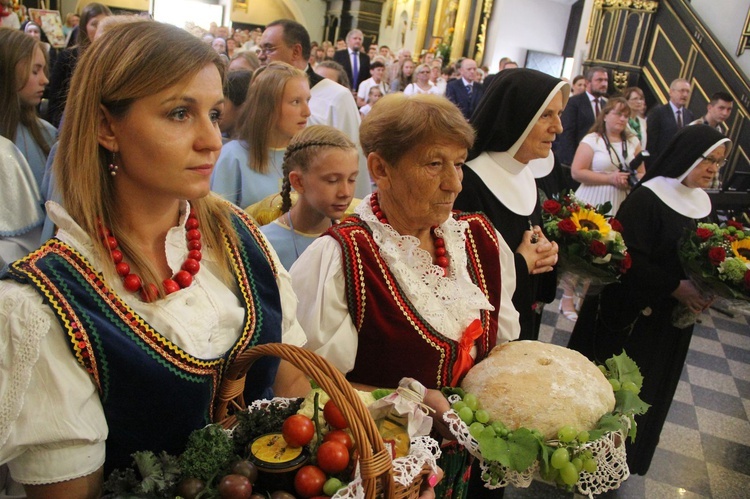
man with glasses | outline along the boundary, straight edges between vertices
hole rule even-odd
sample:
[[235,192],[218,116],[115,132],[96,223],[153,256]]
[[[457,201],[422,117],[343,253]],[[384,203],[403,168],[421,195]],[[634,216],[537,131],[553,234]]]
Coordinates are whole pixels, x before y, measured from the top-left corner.
[[[355,144],[359,145],[359,131],[360,117],[356,103],[349,89],[319,75],[313,71],[308,62],[311,50],[310,36],[304,26],[292,20],[283,19],[270,22],[261,35],[259,59],[262,65],[277,61],[284,62],[306,72],[311,90],[311,98],[309,104],[311,115],[307,124],[319,124],[331,126],[345,133]],[[361,199],[372,191],[371,185],[364,156],[360,154],[359,163],[360,170],[354,196]]]
[[[652,161],[656,159],[679,130],[694,121],[694,115],[687,107],[691,92],[689,82],[681,77],[671,82],[669,90],[669,102],[663,105],[654,107],[648,115],[647,119],[648,127],[648,150]],[[645,167],[649,168],[649,161]]]

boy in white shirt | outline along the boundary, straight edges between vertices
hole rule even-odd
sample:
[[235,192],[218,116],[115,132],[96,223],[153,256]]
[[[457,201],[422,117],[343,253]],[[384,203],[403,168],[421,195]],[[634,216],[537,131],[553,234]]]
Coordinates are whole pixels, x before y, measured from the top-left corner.
[[357,97],[357,106],[360,108],[366,104],[370,88],[377,86],[381,89],[382,96],[386,94],[387,90],[383,77],[385,69],[384,63],[378,60],[374,60],[370,66],[370,71],[371,77],[361,83],[358,90]]

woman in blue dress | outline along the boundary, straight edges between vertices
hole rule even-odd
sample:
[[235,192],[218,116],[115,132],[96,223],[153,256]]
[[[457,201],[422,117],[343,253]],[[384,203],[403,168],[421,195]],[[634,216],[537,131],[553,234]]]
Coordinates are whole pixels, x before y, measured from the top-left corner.
[[241,109],[236,134],[238,138],[225,144],[218,159],[211,183],[212,190],[243,209],[271,194],[280,192],[283,176],[282,167],[285,150],[293,136],[305,127],[310,114],[308,103],[310,96],[309,82],[305,73],[283,62],[273,62],[255,72],[247,98]]

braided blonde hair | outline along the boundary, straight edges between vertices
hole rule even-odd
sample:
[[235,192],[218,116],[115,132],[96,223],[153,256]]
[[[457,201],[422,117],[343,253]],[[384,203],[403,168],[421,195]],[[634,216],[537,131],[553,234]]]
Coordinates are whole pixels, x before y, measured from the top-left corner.
[[287,213],[291,208],[291,184],[289,178],[289,172],[298,169],[304,173],[308,171],[309,166],[322,151],[327,148],[347,149],[356,150],[356,145],[342,132],[332,127],[324,125],[314,125],[305,128],[294,136],[287,147],[283,160],[283,181],[281,193],[282,199],[281,213]]

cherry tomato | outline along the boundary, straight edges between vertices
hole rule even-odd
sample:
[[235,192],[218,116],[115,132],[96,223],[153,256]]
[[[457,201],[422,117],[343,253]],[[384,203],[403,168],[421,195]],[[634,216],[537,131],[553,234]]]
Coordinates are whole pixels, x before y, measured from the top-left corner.
[[332,430],[326,434],[323,438],[323,442],[332,441],[336,441],[341,443],[345,445],[350,452],[353,447],[353,441],[349,434],[342,430]]
[[248,478],[252,485],[257,481],[258,476],[258,472],[257,468],[254,463],[246,460],[238,460],[233,463],[230,468],[231,473],[234,474],[242,475]]
[[350,459],[349,452],[345,445],[336,441],[328,441],[321,444],[316,454],[318,466],[324,471],[331,474],[339,473],[347,468]]
[[313,423],[311,419],[303,415],[296,414],[287,418],[284,422],[282,428],[282,434],[284,439],[290,447],[301,447],[308,444],[311,440],[315,432]]
[[294,482],[294,486],[296,493],[304,498],[310,498],[322,494],[323,488],[326,481],[326,475],[319,467],[312,465],[306,465],[298,470],[295,476]]
[[218,488],[219,494],[222,499],[249,499],[252,494],[252,486],[248,478],[244,476],[235,474],[231,474],[223,477],[219,483]]
[[[295,496],[287,492],[283,491],[276,491],[271,494],[271,499],[296,499]],[[263,496],[263,499],[267,499],[267,496]]]
[[329,400],[324,407],[324,417],[329,425],[336,429],[344,429],[348,427],[348,424],[342,413],[332,400]]
[[188,477],[181,480],[178,484],[176,490],[177,495],[186,499],[194,499],[201,492],[205,489],[205,483],[199,479],[195,478]]

